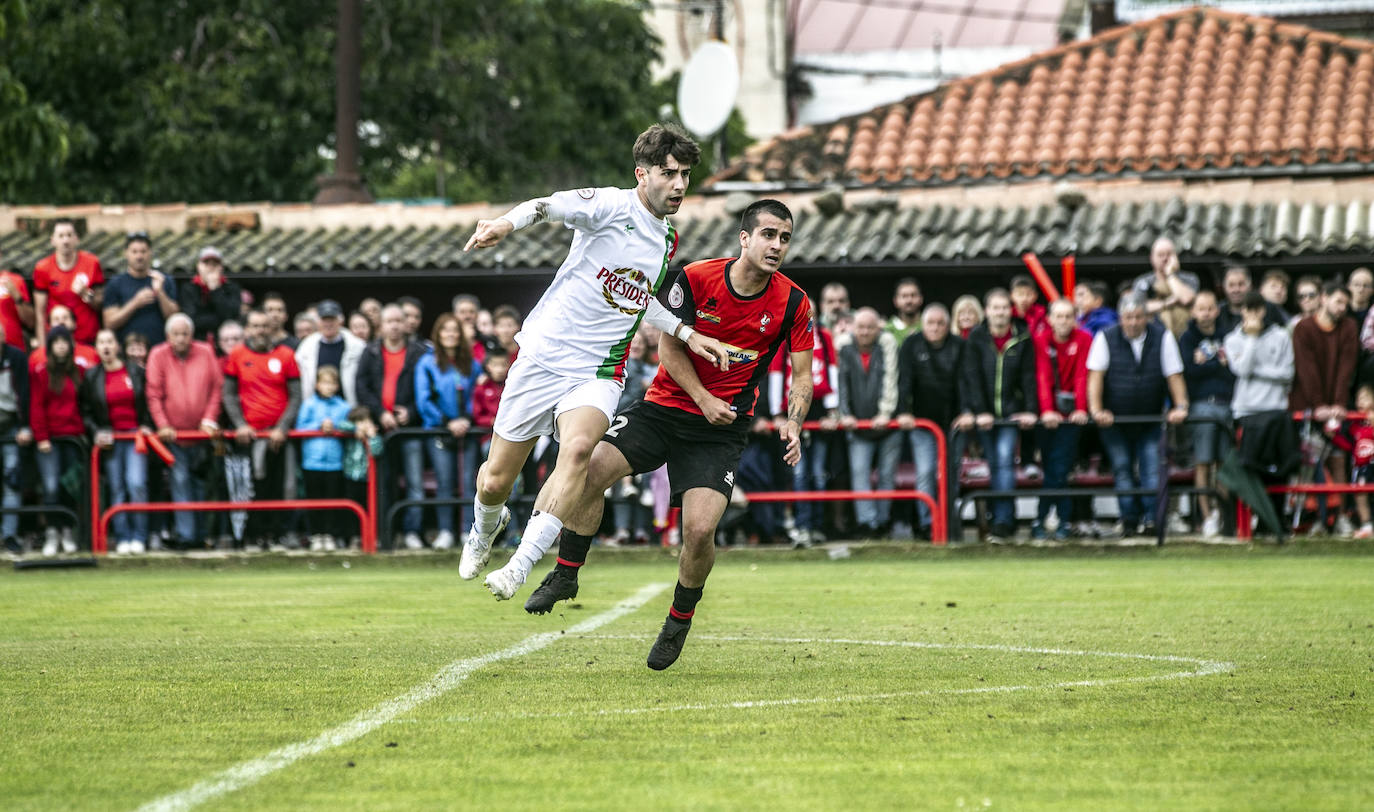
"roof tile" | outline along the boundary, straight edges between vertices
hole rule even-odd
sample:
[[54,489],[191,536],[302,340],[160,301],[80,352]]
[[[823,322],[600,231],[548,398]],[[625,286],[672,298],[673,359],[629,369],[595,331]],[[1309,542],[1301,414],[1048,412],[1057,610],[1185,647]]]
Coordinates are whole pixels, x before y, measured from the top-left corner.
[[953,81],[930,92],[819,129],[761,145],[716,179],[792,174],[795,159],[778,160],[777,153],[815,150],[838,158],[810,180],[845,178],[862,183],[972,179],[983,177],[1058,175],[1074,172],[1143,172],[1183,168],[1365,162],[1374,159],[1374,43],[1327,34],[1304,27],[1212,9],[1188,9],[1103,33],[973,77]]

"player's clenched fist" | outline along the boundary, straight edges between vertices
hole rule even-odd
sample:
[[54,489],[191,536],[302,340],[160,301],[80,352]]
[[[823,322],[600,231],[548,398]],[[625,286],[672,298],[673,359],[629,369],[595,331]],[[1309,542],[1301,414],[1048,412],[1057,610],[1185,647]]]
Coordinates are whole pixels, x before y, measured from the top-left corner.
[[503,218],[498,218],[494,220],[479,220],[475,231],[464,247],[465,252],[469,251],[475,247],[484,248],[492,246],[498,243],[513,230],[514,226],[511,222]]
[[703,415],[711,425],[727,425],[734,422],[738,413],[725,401],[718,398],[708,396],[698,404],[701,409]]

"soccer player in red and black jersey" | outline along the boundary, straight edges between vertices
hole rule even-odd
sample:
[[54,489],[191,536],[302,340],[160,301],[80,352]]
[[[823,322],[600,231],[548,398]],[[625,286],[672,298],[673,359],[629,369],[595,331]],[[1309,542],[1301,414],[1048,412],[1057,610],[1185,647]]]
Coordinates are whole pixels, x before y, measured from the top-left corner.
[[684,343],[665,333],[659,344],[661,368],[643,400],[618,414],[592,455],[585,498],[564,522],[557,565],[524,605],[528,612],[546,614],[556,602],[577,595],[577,577],[601,518],[603,489],[627,474],[652,471],[667,463],[674,501],[682,506],[682,550],[679,560],[679,577],[669,614],[648,656],[648,667],[661,671],[677,661],[714,560],[714,536],[734,485],[734,472],[747,441],[753,407],[773,356],[788,351],[795,369],[788,400],[787,421],[779,431],[785,446],[784,461],[794,466],[800,454],[800,424],[809,407],[813,388],[810,372],[814,341],[810,307],[805,292],[779,272],[792,237],[792,214],[777,200],[760,200],[743,212],[739,235],[740,257],[699,261],[684,268],[668,294],[669,309],[686,324],[721,343],[731,356],[728,370],[723,372],[688,352]]

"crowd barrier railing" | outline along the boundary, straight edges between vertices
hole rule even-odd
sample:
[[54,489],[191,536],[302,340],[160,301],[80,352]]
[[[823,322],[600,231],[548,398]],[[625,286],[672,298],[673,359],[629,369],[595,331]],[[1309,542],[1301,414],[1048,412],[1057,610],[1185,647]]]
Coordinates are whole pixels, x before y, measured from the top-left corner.
[[[90,443],[89,497],[92,520],[91,551],[96,554],[107,554],[109,525],[115,516],[124,513],[148,513],[313,510],[344,510],[353,513],[359,519],[361,550],[368,554],[376,553],[375,494],[377,489],[376,462],[370,455],[367,484],[369,505],[363,506],[349,499],[255,499],[251,502],[209,501],[122,503],[101,510],[101,454],[109,448]],[[219,438],[229,443],[238,443],[235,431],[227,430],[214,434],[198,431],[177,431],[174,442],[185,441],[207,442]],[[113,432],[113,441],[139,441],[140,437],[151,446],[147,452],[161,455],[160,440],[155,432],[140,431]],[[287,441],[323,437],[346,439],[352,437],[352,433],[337,431],[288,431]],[[254,434],[255,439],[267,439],[271,432],[259,431]]]
[[917,489],[905,490],[862,491],[844,490],[744,492],[749,503],[787,503],[807,501],[820,502],[883,500],[910,500],[922,502],[929,508],[931,515],[931,540],[934,545],[943,547],[948,541],[948,456],[946,435],[939,425],[927,419],[916,419],[911,429],[903,429],[895,419],[882,423],[870,420],[857,421],[853,426],[823,425],[821,421],[806,421],[801,425],[802,430],[835,433],[851,430],[880,429],[925,431],[933,435],[936,445],[936,494],[932,496]]
[[[955,512],[959,512],[968,501],[979,503],[993,499],[1085,497],[1108,496],[1147,496],[1158,495],[1165,490],[1170,495],[1204,495],[1220,499],[1221,493],[1216,487],[1200,488],[1190,485],[1168,484],[1170,448],[1167,442],[1168,434],[1165,430],[1161,435],[1160,468],[1161,482],[1154,487],[1141,487],[1117,490],[1114,485],[1064,487],[1060,488],[1031,487],[1002,490],[982,488],[959,493],[953,499]],[[1022,428],[1021,423],[1011,419],[998,419],[986,428],[976,426],[970,429],[952,428],[950,433],[951,443],[960,436],[976,438],[979,432],[1000,428]],[[1114,416],[1112,425],[1159,425],[1166,428],[1166,416],[1162,415],[1126,415]],[[1180,425],[1214,424],[1227,432],[1231,432],[1231,422],[1220,418],[1189,416]],[[1072,424],[1085,428],[1092,427],[1103,428],[1092,421],[1082,424]],[[1044,427],[1039,418],[1028,430]],[[1158,543],[1163,544],[1163,533]],[[1069,424],[1065,419],[1060,425]]]
[[[58,515],[68,517],[72,522],[79,541],[83,535],[83,529],[86,524],[83,511],[88,503],[88,494],[89,484],[83,476],[82,481],[81,492],[75,500],[78,508],[73,508],[62,505],[34,505],[0,506],[0,515]],[[85,453],[87,444],[84,437],[58,436],[49,438],[54,445],[67,445],[76,449],[79,455]],[[36,455],[35,443],[21,445],[10,435],[0,440],[0,445],[14,445],[22,449],[32,449]]]
[[[1283,485],[1273,485],[1265,487],[1268,493],[1276,495],[1292,494],[1303,495],[1313,494],[1317,495],[1374,493],[1374,483],[1363,484],[1347,483],[1312,483],[1291,482]],[[1253,508],[1238,499],[1236,506],[1237,538],[1244,540],[1253,540]],[[1293,421],[1298,422],[1312,421],[1317,424],[1310,411],[1294,411],[1290,416]],[[1369,419],[1370,415],[1355,411],[1345,413],[1345,420],[1356,419]]]

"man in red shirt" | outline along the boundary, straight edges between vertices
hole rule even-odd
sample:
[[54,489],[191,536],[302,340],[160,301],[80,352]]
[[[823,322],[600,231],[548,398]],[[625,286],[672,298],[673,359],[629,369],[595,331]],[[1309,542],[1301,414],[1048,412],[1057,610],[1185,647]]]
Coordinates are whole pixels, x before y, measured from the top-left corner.
[[714,560],[715,531],[734,486],[735,469],[746,444],[759,387],[775,355],[787,351],[794,371],[781,437],[785,445],[784,462],[795,466],[801,454],[800,426],[811,405],[814,338],[810,305],[804,292],[779,272],[792,237],[792,215],[785,205],[772,199],[752,203],[741,216],[740,257],[707,260],[687,265],[669,291],[669,308],[680,320],[726,347],[731,363],[725,373],[686,350],[685,343],[665,333],[660,341],[661,368],[643,400],[618,414],[591,457],[586,497],[570,514],[561,538],[557,565],[524,606],[530,613],[547,614],[556,602],[577,595],[577,577],[601,518],[604,489],[624,476],[654,470],[667,463],[675,504],[681,503],[683,526],[678,581],[669,614],[648,656],[648,667],[661,671],[677,661]]
[[34,309],[31,303],[28,288],[23,277],[10,269],[0,271],[0,328],[4,328],[3,342],[26,352],[29,348],[25,339],[24,330],[34,328]]
[[51,240],[55,252],[36,263],[33,274],[33,299],[36,311],[37,335],[41,343],[45,339],[50,311],[56,306],[61,305],[70,309],[75,321],[74,338],[79,344],[92,345],[101,324],[100,308],[102,304],[104,277],[100,262],[93,254],[79,250],[80,239],[74,221],[62,217],[54,222]]
[[[166,341],[154,347],[149,353],[146,374],[146,396],[149,413],[160,436],[167,443],[175,458],[171,468],[171,495],[174,503],[203,499],[202,481],[190,473],[198,468],[208,449],[204,443],[174,443],[177,431],[198,431],[213,433],[218,430],[223,380],[221,365],[209,344],[193,340],[194,322],[185,313],[176,313],[167,319],[165,327]],[[175,526],[178,543],[193,544],[199,541],[195,514],[186,511],[175,514]]]
[[[1080,427],[1090,422],[1087,407],[1087,359],[1093,336],[1076,325],[1076,311],[1072,302],[1061,298],[1051,304],[1044,324],[1046,328],[1032,334],[1036,355],[1038,395],[1041,418],[1039,444],[1044,462],[1044,488],[1066,488],[1068,474],[1076,460]],[[1036,519],[1031,528],[1031,540],[1038,541],[1048,538],[1044,524],[1051,507],[1055,508],[1059,523],[1054,536],[1057,541],[1069,538],[1072,497],[1052,497],[1039,499]]]
[[[256,308],[247,317],[245,342],[231,353],[225,365],[223,388],[223,405],[235,428],[237,443],[251,446],[255,498],[273,500],[282,499],[285,469],[287,432],[294,424],[302,399],[299,373],[292,350],[285,346],[272,347],[269,316]],[[274,545],[286,529],[286,514],[281,511],[256,511],[249,514],[248,538],[251,544],[263,540]],[[255,438],[258,431],[269,432],[266,440]]]

